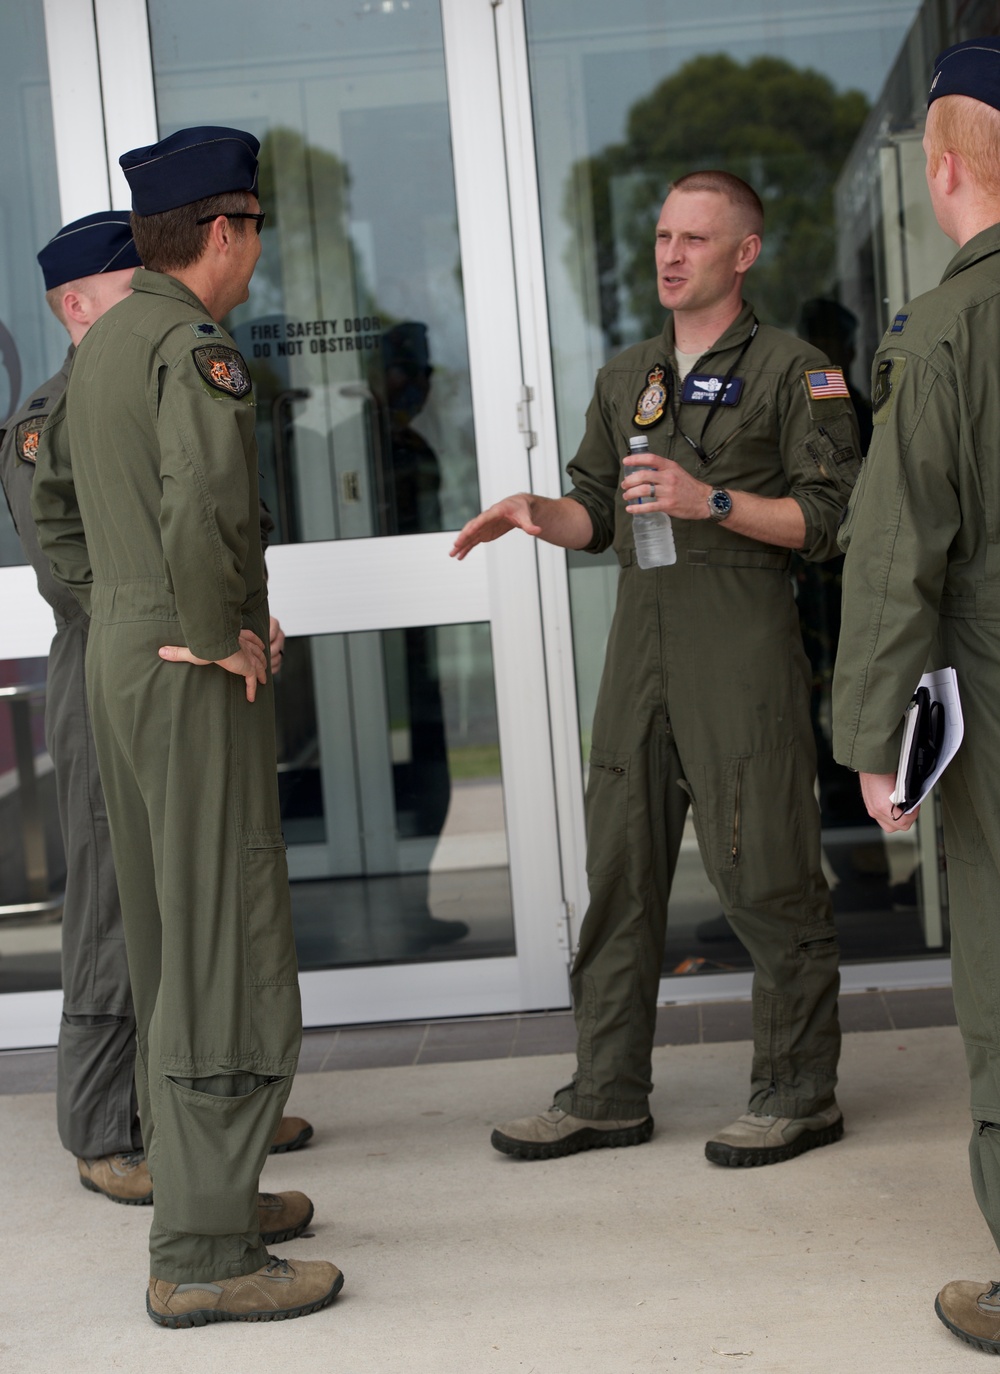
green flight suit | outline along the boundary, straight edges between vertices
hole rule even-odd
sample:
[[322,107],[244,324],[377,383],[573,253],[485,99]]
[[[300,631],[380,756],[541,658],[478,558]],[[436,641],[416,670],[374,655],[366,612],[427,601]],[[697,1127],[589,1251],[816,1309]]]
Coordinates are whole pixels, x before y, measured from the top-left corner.
[[277,797],[271,680],[248,704],[243,680],[218,668],[163,662],[156,653],[161,644],[186,644],[200,659],[217,660],[236,652],[241,626],[268,642],[268,616],[259,518],[253,396],[245,363],[196,297],[175,278],[139,269],[130,295],[94,324],[78,348],[67,394],[43,430],[32,497],[40,541],[58,579],[74,590],[91,616],[86,682],[109,815],[137,1021],[137,1081],[143,1138],[156,1196],[150,1242],[152,1276],[178,1282],[225,1278],[255,1271],[267,1261],[257,1226],[257,1182],[297,1065],[301,1020],[286,868]]
[[66,389],[74,351],[71,346],[61,371],[38,388],[7,421],[0,445],[0,477],[24,553],[36,574],[39,592],[54,610],[56,630],[48,658],[45,716],[47,746],[54,765],[57,798],[67,866],[61,933],[63,1006],[57,1049],[57,1125],[63,1146],[77,1157],[100,1157],[140,1147],[134,1079],[135,1019],[131,999],[126,951],[104,799],[86,700],[84,666],[89,620],[75,596],[55,580],[39,544],[30,507],[36,448],[42,425]]
[[977,1200],[1000,1248],[1000,912],[1000,789],[1000,381],[1000,230],[1000,224],[977,234],[953,257],[939,286],[904,306],[883,338],[873,366],[874,436],[840,539],[846,550],[842,631],[834,681],[834,747],[839,761],[864,773],[896,772],[903,712],[923,671],[948,665],[956,669],[965,725],[965,740],[940,782],[948,872],[954,998],[970,1074],[973,1132],[969,1156]]
[[748,306],[688,376],[733,374],[743,385],[736,405],[716,405],[705,434],[709,462],[702,463],[683,436],[699,439],[710,407],[681,402],[678,432],[670,407],[647,429],[634,420],[652,368],[674,369],[673,321],[669,316],[661,336],[627,349],[600,371],[581,447],[569,467],[573,497],[587,508],[594,530],[590,552],[614,545],[622,569],[594,723],[587,801],[589,904],[571,977],[579,1045],[574,1082],[556,1096],[556,1105],[586,1119],[636,1119],[649,1113],[652,1045],[669,898],[687,810],[691,805],[703,862],[733,927],[754,959],[754,1049],[749,1110],[778,1116],[803,1117],[833,1102],[839,1051],[837,942],[828,890],[821,871],[819,816],[814,794],[815,752],[809,716],[809,675],[794,602],[788,551],[746,538],[716,522],[673,520],[677,563],[644,571],[635,562],[632,522],[620,489],[629,437],[646,432],[651,452],[672,459],[704,482],[770,497],[794,496],[806,520],[805,558],[823,559],[835,552],[835,530],[859,464],[853,409],[845,398],[809,399],[804,371],[826,365],[814,348],[764,325],[750,342],[753,310]]

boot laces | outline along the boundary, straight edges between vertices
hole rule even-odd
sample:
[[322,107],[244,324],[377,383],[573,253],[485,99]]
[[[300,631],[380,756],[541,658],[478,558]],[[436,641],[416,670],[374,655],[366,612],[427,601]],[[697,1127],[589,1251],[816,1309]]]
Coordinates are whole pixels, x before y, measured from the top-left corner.
[[264,1273],[269,1276],[273,1276],[282,1275],[286,1276],[291,1274],[290,1266],[288,1261],[275,1256],[270,1256]]

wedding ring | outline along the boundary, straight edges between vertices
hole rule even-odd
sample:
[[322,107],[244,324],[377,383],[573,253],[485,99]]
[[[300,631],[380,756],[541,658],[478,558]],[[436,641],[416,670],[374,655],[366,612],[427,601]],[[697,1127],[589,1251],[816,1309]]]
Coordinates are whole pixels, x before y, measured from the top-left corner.
[[650,486],[650,499],[655,499],[656,492],[655,491],[655,485],[651,483]]

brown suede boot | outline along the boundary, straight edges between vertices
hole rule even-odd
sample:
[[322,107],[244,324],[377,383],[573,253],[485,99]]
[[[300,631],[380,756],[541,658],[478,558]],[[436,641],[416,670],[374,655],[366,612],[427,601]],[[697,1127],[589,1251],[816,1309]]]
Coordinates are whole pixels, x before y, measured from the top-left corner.
[[269,1149],[270,1154],[282,1153],[297,1150],[303,1146],[310,1140],[314,1133],[312,1125],[301,1117],[282,1117],[272,1143]]
[[986,1285],[976,1281],[952,1281],[945,1285],[935,1301],[935,1311],[947,1328],[962,1340],[986,1353],[1000,1355],[1000,1283],[996,1282]]
[[291,1191],[278,1194],[258,1193],[258,1216],[262,1244],[270,1246],[295,1238],[306,1230],[314,1214],[313,1205],[308,1197],[301,1192]]
[[343,1285],[343,1274],[329,1262],[286,1260],[271,1256],[266,1266],[249,1275],[209,1282],[173,1283],[150,1277],[147,1295],[147,1312],[155,1323],[173,1328],[186,1328],[221,1321],[267,1321],[293,1318],[320,1310],[331,1302]]
[[153,1200],[152,1184],[144,1156],[141,1151],[132,1151],[91,1159],[77,1159],[81,1185],[89,1190],[100,1193],[118,1203],[129,1205],[142,1205],[151,1204]]

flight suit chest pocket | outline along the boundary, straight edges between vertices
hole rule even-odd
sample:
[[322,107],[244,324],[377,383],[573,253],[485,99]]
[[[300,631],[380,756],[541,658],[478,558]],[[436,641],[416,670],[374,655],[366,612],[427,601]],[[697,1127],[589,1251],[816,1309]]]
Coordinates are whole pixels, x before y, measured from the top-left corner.
[[591,755],[586,800],[587,850],[587,871],[590,876],[611,876],[621,871],[627,849],[629,801],[629,756],[606,753],[593,749]]
[[244,897],[249,981],[254,987],[295,984],[298,972],[291,921],[286,853],[281,832],[248,832],[245,838],[243,857]]

